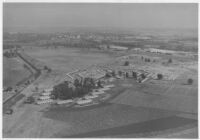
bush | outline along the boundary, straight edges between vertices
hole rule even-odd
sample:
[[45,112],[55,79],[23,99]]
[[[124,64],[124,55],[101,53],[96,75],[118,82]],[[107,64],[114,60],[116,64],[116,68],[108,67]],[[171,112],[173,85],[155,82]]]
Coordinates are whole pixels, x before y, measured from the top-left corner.
[[122,71],[118,71],[118,75],[121,76],[122,75]]
[[83,82],[84,83],[80,82],[77,78],[74,82],[75,89],[74,89],[71,87],[69,82],[67,81],[66,81],[55,86],[54,86],[52,94],[52,97],[53,95],[55,99],[63,99],[63,100],[67,99],[71,99],[75,97],[81,97],[85,95],[86,94],[87,94],[95,88],[95,84],[94,79],[87,77],[85,78],[84,78]]
[[112,71],[111,75],[114,77],[116,76],[115,71]]
[[127,78],[129,77],[129,73],[127,71],[126,74],[125,74]]
[[137,78],[137,73],[133,71],[132,73],[132,77],[135,78]]
[[172,60],[171,57],[168,61],[168,63],[172,63]]
[[48,68],[48,73],[50,73],[52,71],[51,68]]
[[45,65],[43,69],[45,70],[48,70],[48,67],[46,66]]
[[107,72],[105,76],[107,78],[111,77],[111,74]]
[[124,66],[129,66],[129,61],[125,61]]
[[193,82],[193,79],[189,78],[187,82],[190,86]]
[[103,86],[102,87],[102,83],[99,79],[97,83],[98,87],[102,88]]
[[157,74],[157,79],[159,80],[163,78],[163,75],[161,74]]
[[141,77],[143,79],[147,78],[146,77],[142,72]]

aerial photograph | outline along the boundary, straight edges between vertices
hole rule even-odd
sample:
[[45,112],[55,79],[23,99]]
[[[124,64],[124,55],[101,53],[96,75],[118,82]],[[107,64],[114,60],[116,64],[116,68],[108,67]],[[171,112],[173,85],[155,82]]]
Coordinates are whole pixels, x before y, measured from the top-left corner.
[[198,3],[65,3],[9,3],[3,2],[3,43],[2,56],[3,66],[2,71],[3,75],[2,110],[2,138],[198,138]]

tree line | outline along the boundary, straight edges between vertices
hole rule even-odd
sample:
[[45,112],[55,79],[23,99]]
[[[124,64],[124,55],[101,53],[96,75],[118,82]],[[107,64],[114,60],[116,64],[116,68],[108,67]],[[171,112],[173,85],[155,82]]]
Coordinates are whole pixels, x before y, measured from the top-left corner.
[[68,82],[70,81],[65,81],[55,86],[54,87],[52,92],[52,96],[56,99],[63,99],[61,100],[72,99],[78,97],[82,97],[90,92],[94,89],[98,87],[102,87],[102,84],[100,80],[97,83],[97,87],[93,78],[86,77],[86,78],[80,80],[76,79],[75,79],[73,83]]

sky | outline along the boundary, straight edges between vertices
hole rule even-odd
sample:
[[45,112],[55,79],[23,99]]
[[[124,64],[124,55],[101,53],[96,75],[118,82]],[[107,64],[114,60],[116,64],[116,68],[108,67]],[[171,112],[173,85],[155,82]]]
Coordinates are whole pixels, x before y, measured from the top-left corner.
[[62,31],[68,28],[116,28],[120,29],[145,28],[150,28],[148,29],[157,28],[161,29],[170,28],[179,28],[184,29],[188,28],[197,29],[198,27],[198,4],[192,3],[194,4],[187,3],[183,4],[179,3],[179,4],[174,3],[170,4],[169,3],[165,4],[164,3],[160,4],[143,4],[129,3],[123,4],[111,3],[107,4],[99,3],[77,3],[79,4],[71,3],[8,3],[3,3],[3,30],[6,31],[20,32],[21,31],[43,31],[47,30]]

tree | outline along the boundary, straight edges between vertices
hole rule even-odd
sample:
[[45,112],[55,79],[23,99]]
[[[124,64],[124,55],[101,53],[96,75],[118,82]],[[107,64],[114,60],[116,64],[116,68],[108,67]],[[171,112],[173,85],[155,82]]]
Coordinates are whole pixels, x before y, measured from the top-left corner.
[[92,81],[94,80],[90,80],[93,78],[88,78],[88,77],[84,79],[83,89],[84,87],[86,91],[89,92],[93,87],[93,82]]
[[114,78],[116,75],[114,69],[111,74]]
[[133,71],[132,73],[132,77],[135,78],[137,78],[137,73]]
[[72,90],[69,86],[69,85],[68,81],[66,81],[64,82],[59,84],[55,86],[54,86],[52,94],[55,98],[55,99],[59,98],[60,99],[68,99],[72,98],[73,91]]
[[37,92],[39,90],[38,86],[35,86],[35,91]]
[[95,88],[95,82],[93,78],[90,78],[90,88]]
[[107,78],[111,77],[110,73],[107,72],[105,76]]
[[121,76],[122,76],[122,71],[118,71],[118,75]]
[[168,63],[172,63],[172,60],[171,57],[168,61]]
[[22,66],[26,69],[28,69],[28,66],[25,64]]
[[48,70],[48,67],[46,66],[44,66],[44,70]]
[[52,71],[51,68],[48,68],[48,73],[50,73]]
[[77,87],[75,88],[80,87],[81,84],[78,79],[75,79],[73,84],[75,85],[73,86]]
[[66,81],[55,86],[54,86],[52,94],[52,97],[53,95],[55,99],[70,99],[76,97],[80,97],[84,96],[84,95],[89,93],[95,86],[95,82],[93,78],[85,77],[87,78],[84,78],[83,82],[81,82],[77,79],[75,79],[73,85],[74,83],[75,89],[74,89],[71,87],[69,82],[67,81]]
[[127,71],[126,74],[125,74],[127,78],[129,77],[129,73]]
[[143,72],[141,75],[142,80],[143,79],[147,78],[146,77]]
[[129,66],[129,61],[125,61],[124,66]]
[[160,80],[164,77],[163,76],[162,74],[157,74],[157,79]]
[[8,87],[7,90],[8,91],[12,91],[13,88],[12,87]]
[[187,81],[187,82],[190,86],[193,82],[193,79],[189,78]]
[[97,85],[100,89],[101,88],[103,87],[102,84],[101,80],[98,80]]

